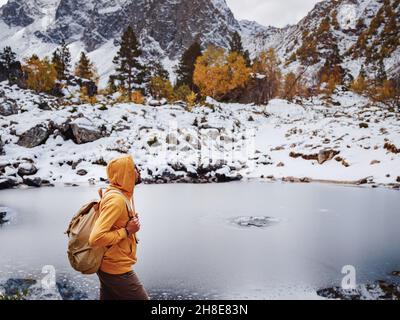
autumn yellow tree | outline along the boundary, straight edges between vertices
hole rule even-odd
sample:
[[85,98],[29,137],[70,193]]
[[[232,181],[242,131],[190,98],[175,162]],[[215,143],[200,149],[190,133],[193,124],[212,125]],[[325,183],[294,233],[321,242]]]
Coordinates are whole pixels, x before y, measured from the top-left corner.
[[342,70],[340,66],[338,65],[334,65],[333,67],[327,68],[323,68],[320,72],[320,88],[320,92],[325,94],[328,96],[332,95],[337,86],[341,84],[343,75],[342,74]]
[[23,70],[26,76],[26,84],[29,89],[34,90],[38,92],[50,92],[54,89],[57,78],[57,72],[54,66],[50,61],[48,57],[41,59],[37,55],[32,55],[31,57],[25,60],[25,64],[23,66]]
[[270,48],[269,50],[261,52],[255,60],[253,64],[252,70],[253,74],[256,74],[265,77],[266,88],[265,88],[267,95],[268,100],[272,99],[278,96],[280,92],[281,88],[282,74],[279,66],[280,62],[278,58],[274,49]]
[[160,99],[164,98],[168,100],[169,102],[173,101],[174,97],[174,90],[172,85],[170,81],[159,76],[155,76],[150,79],[149,90],[150,90],[150,94],[156,99]]
[[364,65],[362,65],[360,69],[359,74],[356,79],[353,80],[350,86],[350,90],[358,94],[369,94],[368,90],[369,92],[370,81],[368,81],[364,67]]
[[184,84],[179,86],[175,89],[175,92],[174,94],[176,102],[177,101],[179,100],[183,101],[186,101],[187,97],[192,93],[192,91],[188,85]]
[[367,93],[366,92],[368,87],[367,80],[364,75],[359,75],[352,83],[350,87],[350,89],[356,93],[361,94]]
[[295,97],[303,97],[307,96],[307,89],[303,83],[302,84],[301,74],[299,75],[294,74],[296,73],[291,72],[287,74],[286,74],[284,78],[282,92],[282,98],[286,99],[290,101]]
[[224,49],[213,46],[209,46],[202,56],[198,58],[195,65],[194,78],[194,82],[199,88],[202,95],[209,96],[218,100],[223,98],[227,94],[233,90],[244,87],[247,83],[250,77],[250,69],[246,66],[246,62],[243,56],[235,52],[227,54]]
[[384,80],[382,84],[383,85],[378,86],[373,89],[373,94],[372,98],[376,101],[377,101],[381,102],[390,106],[398,106],[399,100],[399,96],[395,86],[394,81],[388,80]]
[[116,100],[117,102],[122,103],[129,103],[142,104],[145,102],[145,98],[143,94],[140,90],[135,90],[129,93],[130,92],[122,87],[120,87],[118,91],[120,95],[119,96]]

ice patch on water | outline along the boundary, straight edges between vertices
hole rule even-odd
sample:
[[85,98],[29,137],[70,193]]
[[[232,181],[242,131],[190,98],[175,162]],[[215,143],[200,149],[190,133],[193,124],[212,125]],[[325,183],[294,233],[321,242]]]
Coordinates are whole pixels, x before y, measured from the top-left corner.
[[258,228],[266,228],[275,225],[280,222],[280,220],[275,218],[264,216],[239,216],[241,217],[236,217],[231,219],[230,222],[237,226],[241,227],[242,228],[249,228],[253,227]]

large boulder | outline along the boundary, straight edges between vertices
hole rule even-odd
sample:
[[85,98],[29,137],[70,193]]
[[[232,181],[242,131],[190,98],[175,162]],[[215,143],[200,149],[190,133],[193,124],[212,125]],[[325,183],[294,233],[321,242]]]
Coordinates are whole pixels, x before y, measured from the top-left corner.
[[215,172],[216,181],[219,183],[223,183],[227,182],[238,181],[242,180],[243,178],[239,173],[231,171],[231,169],[227,166],[223,167],[225,168],[220,169]]
[[35,188],[41,187],[43,182],[41,178],[39,177],[24,177],[23,182],[26,185],[30,187],[37,187]]
[[18,107],[17,103],[13,100],[9,99],[5,99],[4,98],[0,99],[0,115],[4,116],[8,116],[13,115],[18,113]]
[[4,143],[1,138],[1,135],[0,137],[0,155],[4,155],[5,154],[4,147]]
[[36,174],[38,170],[35,166],[34,164],[27,162],[25,163],[23,163],[18,166],[18,175],[22,177],[25,176],[31,176]]
[[17,179],[13,177],[1,177],[0,180],[0,190],[13,188],[14,187],[18,185]]
[[74,136],[72,131],[70,123],[71,123],[71,119],[67,119],[66,121],[60,124],[50,121],[49,125],[50,129],[54,134],[55,137],[60,136],[65,140],[74,140]]
[[74,142],[78,144],[83,144],[95,141],[106,136],[106,132],[105,128],[99,128],[95,126],[89,121],[86,119],[81,118],[76,121],[70,124]]
[[17,144],[20,146],[28,148],[33,148],[43,144],[46,143],[46,142],[50,135],[49,128],[41,124],[38,125],[30,129],[21,135]]

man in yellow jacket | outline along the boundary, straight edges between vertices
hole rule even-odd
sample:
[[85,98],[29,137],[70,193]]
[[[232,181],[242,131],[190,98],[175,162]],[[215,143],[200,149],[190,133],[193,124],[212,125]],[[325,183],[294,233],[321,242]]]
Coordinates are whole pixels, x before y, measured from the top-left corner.
[[[137,261],[136,252],[137,243],[136,234],[140,229],[140,223],[133,207],[128,209],[127,202],[131,204],[135,185],[139,182],[140,175],[136,168],[133,160],[131,156],[122,156],[109,162],[107,169],[107,175],[110,184],[100,203],[100,214],[90,235],[89,244],[94,247],[104,247],[108,248],[104,256],[100,269],[97,273],[100,281],[100,300],[149,300],[148,294],[139,280],[132,267]],[[106,193],[110,190],[116,190],[120,193]]]

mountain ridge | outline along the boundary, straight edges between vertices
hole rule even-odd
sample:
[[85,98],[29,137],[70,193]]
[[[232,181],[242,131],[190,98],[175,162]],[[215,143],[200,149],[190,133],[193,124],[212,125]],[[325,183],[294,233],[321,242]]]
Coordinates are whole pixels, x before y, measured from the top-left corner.
[[[342,66],[351,77],[356,77],[365,63],[367,73],[373,73],[378,58],[383,60],[388,73],[396,73],[400,68],[400,51],[398,42],[394,44],[394,49],[387,53],[384,48],[388,41],[399,37],[400,23],[400,9],[399,0],[327,0],[319,2],[299,23],[281,28],[262,25],[256,22],[236,19],[225,0],[157,0],[140,0],[133,2],[122,0],[113,0],[87,1],[82,5],[73,0],[9,0],[0,10],[0,46],[11,45],[20,56],[27,56],[34,53],[45,55],[53,51],[62,39],[67,39],[75,61],[81,50],[86,50],[97,65],[102,79],[112,72],[112,56],[117,50],[116,44],[123,30],[128,24],[132,25],[139,36],[146,56],[161,60],[171,75],[181,53],[195,41],[199,41],[203,47],[211,43],[228,49],[230,35],[237,30],[242,36],[243,44],[253,57],[270,47],[275,49],[282,63],[284,72],[297,72],[301,69],[307,69],[308,78],[312,79],[331,55],[340,54]],[[367,40],[367,46],[374,47],[386,52],[382,57],[375,56],[368,58],[374,48],[356,49],[363,36],[378,19],[380,24]],[[394,16],[395,34],[388,40],[378,40],[385,37],[382,30],[388,22],[390,11]]]

